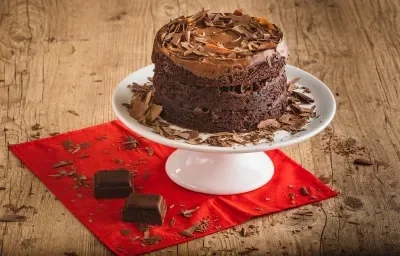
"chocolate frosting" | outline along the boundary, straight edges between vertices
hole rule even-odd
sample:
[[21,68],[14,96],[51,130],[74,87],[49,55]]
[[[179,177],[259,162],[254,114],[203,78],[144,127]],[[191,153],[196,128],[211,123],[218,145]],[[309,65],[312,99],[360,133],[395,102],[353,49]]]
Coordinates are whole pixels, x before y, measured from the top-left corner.
[[176,64],[193,73],[194,75],[211,79],[216,79],[222,76],[226,76],[234,73],[241,69],[260,64],[266,61],[268,62],[277,55],[287,58],[287,48],[282,39],[283,35],[279,27],[271,23],[263,17],[250,17],[237,10],[233,13],[209,13],[204,9],[193,15],[185,17],[180,17],[163,26],[156,34],[153,51],[153,62],[156,53],[161,53],[166,55]]

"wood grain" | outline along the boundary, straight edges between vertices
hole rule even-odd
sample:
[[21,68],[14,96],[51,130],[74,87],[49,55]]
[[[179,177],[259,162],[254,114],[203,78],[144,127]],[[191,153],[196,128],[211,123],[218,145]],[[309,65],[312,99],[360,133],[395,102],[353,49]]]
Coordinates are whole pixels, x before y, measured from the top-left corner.
[[[400,2],[393,0],[341,0],[245,1],[233,0],[205,1],[173,0],[100,1],[56,0],[0,0],[0,185],[7,188],[0,192],[1,205],[9,204],[33,206],[18,212],[29,217],[25,223],[0,223],[0,255],[61,255],[72,250],[79,255],[111,255],[109,251],[64,208],[54,197],[8,150],[8,145],[30,140],[31,126],[37,123],[42,124],[41,137],[53,132],[63,132],[113,120],[110,98],[114,87],[126,74],[151,63],[150,57],[155,31],[175,16],[193,13],[203,6],[216,11],[230,11],[240,7],[254,16],[264,15],[283,28],[290,51],[289,63],[310,72],[326,83],[336,95],[338,105],[337,114],[328,130],[308,141],[285,149],[288,154],[341,193],[339,197],[316,204],[252,220],[237,228],[251,224],[261,227],[259,235],[243,238],[230,230],[156,252],[148,255],[211,255],[213,251],[218,255],[236,255],[247,247],[254,246],[261,249],[253,255],[360,255],[394,255],[400,253],[400,202],[399,190],[400,170],[400,72]],[[348,138],[354,138],[359,145],[366,147],[366,156],[380,163],[373,166],[353,166],[352,161],[356,155],[340,155],[336,146]],[[311,210],[314,215],[297,218],[296,213]],[[1,207],[0,214],[10,214],[11,210]],[[68,109],[78,112],[79,116],[68,114]],[[224,250],[235,249],[231,254]],[[201,247],[212,247],[209,251]]]

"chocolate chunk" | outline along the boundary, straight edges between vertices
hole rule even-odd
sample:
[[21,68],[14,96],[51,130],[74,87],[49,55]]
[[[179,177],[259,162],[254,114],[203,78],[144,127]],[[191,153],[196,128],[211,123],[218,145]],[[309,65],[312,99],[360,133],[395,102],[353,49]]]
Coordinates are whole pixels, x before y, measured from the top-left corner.
[[123,209],[122,216],[122,220],[126,222],[132,222],[162,225],[165,217],[167,207],[164,199],[161,195],[147,194],[140,194],[132,193],[126,200],[125,205]]
[[125,170],[103,170],[96,173],[94,177],[94,193],[96,198],[125,198],[133,192],[133,187],[131,179],[131,175],[129,171]]

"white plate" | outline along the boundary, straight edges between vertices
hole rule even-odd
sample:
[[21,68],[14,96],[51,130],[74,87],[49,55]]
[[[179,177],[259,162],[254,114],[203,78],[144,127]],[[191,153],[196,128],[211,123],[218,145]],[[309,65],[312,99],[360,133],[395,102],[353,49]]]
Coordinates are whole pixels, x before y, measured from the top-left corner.
[[151,131],[151,129],[138,123],[136,120],[131,117],[122,103],[129,103],[133,93],[126,87],[133,82],[140,84],[144,84],[148,80],[147,78],[153,76],[154,65],[150,65],[134,72],[121,81],[115,90],[112,97],[112,107],[118,118],[129,128],[136,133],[155,142],[172,147],[182,149],[200,152],[231,153],[244,153],[264,151],[280,148],[298,143],[310,138],[320,132],[330,123],[334,116],[336,107],[334,96],[326,85],[314,76],[300,69],[286,64],[286,73],[289,80],[300,76],[299,84],[310,89],[315,100],[317,114],[318,118],[313,118],[304,131],[291,135],[286,132],[278,132],[273,142],[261,143],[256,145],[250,144],[242,146],[226,147],[221,147],[205,145],[193,145],[177,140],[172,140],[161,136]]

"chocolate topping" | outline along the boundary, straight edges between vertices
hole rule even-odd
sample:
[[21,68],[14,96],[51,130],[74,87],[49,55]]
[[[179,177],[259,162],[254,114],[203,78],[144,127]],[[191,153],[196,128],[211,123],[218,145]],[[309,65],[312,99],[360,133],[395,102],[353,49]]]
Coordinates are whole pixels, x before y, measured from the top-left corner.
[[259,64],[276,56],[273,55],[286,55],[286,52],[279,49],[278,45],[282,45],[282,39],[283,35],[279,27],[271,23],[265,17],[251,17],[242,13],[242,11],[237,10],[233,13],[208,13],[208,10],[202,10],[191,16],[186,17],[182,16],[170,22],[161,28],[158,32],[155,39],[153,54],[153,63],[156,53],[162,53],[166,55],[177,65],[181,66],[195,75],[212,79],[227,75],[234,70]]

